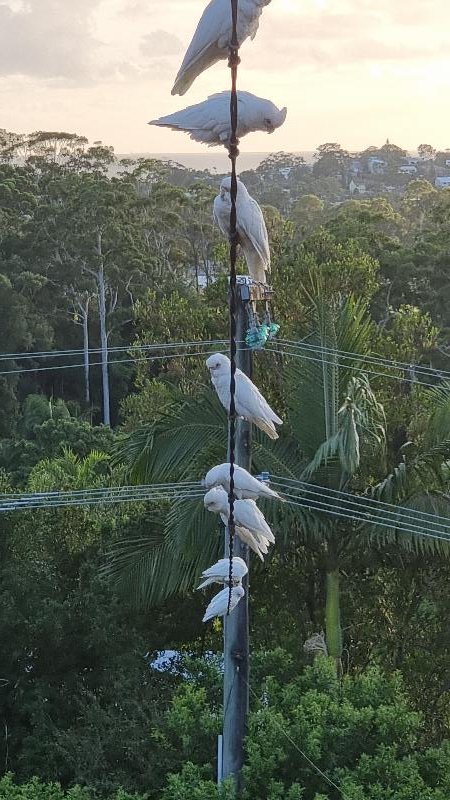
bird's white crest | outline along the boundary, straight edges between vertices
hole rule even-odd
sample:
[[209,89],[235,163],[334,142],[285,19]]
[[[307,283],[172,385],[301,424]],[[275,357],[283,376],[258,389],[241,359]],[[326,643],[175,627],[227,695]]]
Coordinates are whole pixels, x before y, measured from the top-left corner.
[[[237,369],[235,375],[235,405],[237,415],[242,417],[253,423],[267,434],[272,439],[278,438],[274,423],[281,425],[282,421],[269,405],[256,386],[241,370]],[[231,367],[229,358],[220,352],[210,356],[206,361],[206,365],[210,372],[211,379],[220,401],[228,412],[230,405],[230,379]]]
[[[193,140],[205,143],[210,146],[224,145],[228,147],[231,134],[230,107],[230,94],[228,90],[209,96],[207,100],[161,118],[152,120],[149,124],[187,132]],[[279,110],[270,100],[258,97],[249,92],[238,91],[238,124],[237,137],[241,138],[250,132],[259,131],[271,133],[283,123],[287,113],[286,109]]]

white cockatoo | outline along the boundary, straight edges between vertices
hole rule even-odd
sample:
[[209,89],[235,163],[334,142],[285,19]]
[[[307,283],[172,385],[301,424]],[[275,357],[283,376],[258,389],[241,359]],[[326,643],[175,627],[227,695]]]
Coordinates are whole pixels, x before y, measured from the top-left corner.
[[[149,124],[187,132],[193,140],[204,143],[210,146],[228,145],[231,134],[230,109],[230,91],[224,91],[210,96],[207,100],[174,113],[151,121]],[[237,136],[240,138],[252,131],[262,131],[271,133],[285,122],[287,108],[280,110],[269,100],[258,97],[249,92],[238,91],[238,123]]]
[[[207,569],[203,571],[202,575],[203,581],[197,588],[198,590],[203,589],[213,583],[225,583],[229,586],[229,558],[223,558]],[[239,557],[233,557],[232,578],[233,585],[239,585],[244,577],[248,573],[248,569],[247,565],[243,559]]]
[[219,617],[227,615],[228,609],[228,605],[230,613],[234,610],[240,601],[245,596],[245,592],[241,584],[231,589],[231,602],[230,599],[230,591],[228,587],[225,588],[213,597],[207,608],[202,621],[205,622],[215,617]]
[[[236,414],[253,423],[262,430],[272,439],[278,438],[274,423],[281,425],[282,421],[270,407],[265,399],[254,384],[241,370],[237,369],[235,375],[236,388],[235,393]],[[223,354],[217,353],[210,356],[206,361],[206,365],[210,372],[211,379],[220,401],[228,412],[230,405],[230,384],[231,366],[229,358]]]
[[[266,284],[266,272],[270,272],[270,250],[267,230],[262,211],[257,202],[251,197],[243,183],[238,179],[237,184],[237,195],[236,204],[238,240],[244,255],[250,277],[255,281]],[[231,191],[231,177],[227,176],[221,182],[219,195],[214,199],[214,218],[223,234],[228,238],[230,233]]]
[[[258,508],[253,500],[235,500],[234,505],[235,534],[246,544],[263,560],[263,556],[268,553],[268,545],[275,542],[275,538],[262,513]],[[222,487],[214,487],[207,492],[204,498],[204,506],[209,511],[220,514],[223,523],[227,526],[229,518],[229,510],[228,495]]]
[[[198,76],[205,70],[220,60],[228,57],[232,34],[232,21],[230,0],[211,0],[202,14],[196,30],[183,60],[172,90],[172,95],[184,95]],[[258,29],[260,16],[264,7],[269,4],[272,0],[239,0],[238,5],[237,33],[239,46],[249,37],[253,40]]]
[[[254,499],[263,498],[283,500],[282,497],[263,482],[254,477],[246,470],[240,466],[234,465],[234,494],[239,499]],[[223,463],[210,469],[206,475],[202,483],[208,489],[219,485],[223,487],[228,493],[230,489],[230,463]]]

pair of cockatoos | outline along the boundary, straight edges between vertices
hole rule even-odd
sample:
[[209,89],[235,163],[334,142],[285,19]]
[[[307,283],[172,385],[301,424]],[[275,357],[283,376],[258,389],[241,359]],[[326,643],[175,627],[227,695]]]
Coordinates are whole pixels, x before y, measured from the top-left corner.
[[[183,95],[201,73],[219,60],[227,58],[232,37],[231,0],[211,0],[203,13],[176,78],[172,93]],[[210,96],[205,101],[169,115],[153,120],[149,124],[185,131],[195,140],[212,146],[221,145],[229,146],[231,134],[230,109],[230,93],[225,91]],[[237,135],[239,139],[251,131],[260,131],[271,133],[285,122],[287,111],[286,107],[280,110],[270,101],[256,96],[249,92],[238,91],[238,124]],[[238,0],[238,10],[237,29],[239,46],[249,37],[253,39],[256,34],[263,7],[271,0]]]
[[[254,477],[246,470],[236,465],[233,474],[235,502],[234,509],[235,534],[257,554],[262,560],[268,551],[269,544],[275,542],[274,536],[262,513],[256,506],[255,499],[259,498],[282,499],[277,493],[272,490],[263,482]],[[203,622],[217,616],[225,616],[229,610],[230,614],[245,595],[242,580],[249,570],[243,558],[233,556],[231,588],[229,577],[230,564],[229,559],[223,558],[202,573],[202,581],[197,589],[203,589],[213,583],[222,583],[226,586],[211,601],[206,610]],[[211,468],[202,483],[208,490],[204,498],[204,505],[207,510],[220,514],[222,521],[227,525],[229,517],[228,493],[230,489],[230,463],[224,463]]]
[[[282,500],[279,494],[270,489],[265,483],[255,478],[245,469],[236,465],[233,474],[233,492],[236,498],[234,502],[234,512],[235,532],[242,542],[250,547],[262,560],[268,551],[269,545],[275,542],[274,536],[262,513],[257,506],[255,500],[259,498],[277,499]],[[204,498],[204,505],[207,510],[219,514],[224,524],[228,523],[229,515],[230,463],[224,463],[210,469],[202,483],[208,490]]]
[[203,620],[205,622],[214,617],[226,616],[228,609],[228,605],[231,613],[245,594],[245,591],[242,585],[242,580],[248,572],[248,567],[244,560],[239,557],[233,557],[232,562],[232,580],[231,597],[229,586],[229,571],[230,563],[228,558],[221,559],[211,567],[205,570],[202,574],[202,583],[196,588],[203,589],[214,583],[224,583],[226,587],[213,597],[206,610]]

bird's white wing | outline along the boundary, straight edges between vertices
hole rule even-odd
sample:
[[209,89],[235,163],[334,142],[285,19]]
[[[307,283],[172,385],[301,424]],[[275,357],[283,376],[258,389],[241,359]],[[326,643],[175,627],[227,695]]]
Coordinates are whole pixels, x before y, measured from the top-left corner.
[[[227,613],[229,598],[229,588],[227,587],[214,596],[207,608],[202,622],[205,622],[216,616],[223,616]],[[245,594],[245,592],[241,585],[232,589],[231,593],[230,612],[234,610],[234,609]]]
[[214,220],[220,229],[223,235],[228,239],[229,233],[229,223],[230,213],[220,195],[215,198],[213,208],[213,216]]
[[238,403],[237,412],[241,414],[240,406],[242,409],[242,415],[246,417],[255,418],[260,417],[263,419],[269,419],[278,424],[282,424],[282,421],[271,408],[261,393],[249,378],[242,372],[242,371],[236,370],[236,384],[237,392],[236,392]]
[[225,92],[210,96],[207,100],[152,121],[148,124],[158,125],[163,127],[180,128],[187,130],[202,129],[211,130],[224,118],[224,113],[226,109],[226,97],[223,95],[230,96]]
[[264,265],[265,270],[270,271],[270,251],[268,235],[266,226],[261,208],[255,200],[249,196],[245,203],[240,204],[238,219],[238,232],[244,234],[250,241]]
[[261,511],[257,508],[256,503],[252,500],[241,500],[235,502],[235,514],[239,524],[253,532],[261,534],[271,542],[274,543],[275,539],[271,530]]
[[212,618],[216,616],[222,616],[227,610],[229,593],[229,589],[225,588],[213,597],[206,610],[203,618],[203,622],[205,622]]
[[230,36],[231,18],[230,3],[226,0],[212,0],[205,9],[183,60],[172,90],[172,94],[184,94],[192,84],[197,76],[205,69],[223,57],[223,51],[226,47]]

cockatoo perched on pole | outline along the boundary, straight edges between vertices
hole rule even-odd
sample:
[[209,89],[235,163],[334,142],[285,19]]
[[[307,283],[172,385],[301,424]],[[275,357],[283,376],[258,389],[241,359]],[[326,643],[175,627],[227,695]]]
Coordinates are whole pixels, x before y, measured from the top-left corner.
[[[238,499],[251,499],[255,500],[261,498],[284,500],[278,493],[271,489],[264,483],[251,475],[248,471],[238,465],[234,465],[234,493]],[[223,463],[210,469],[206,475],[202,483],[208,489],[219,485],[223,487],[228,493],[230,489],[230,463]]]
[[231,600],[230,597],[230,591],[228,587],[225,588],[213,597],[207,608],[202,621],[205,622],[215,617],[219,617],[227,615],[228,609],[228,605],[230,613],[234,610],[240,601],[245,596],[245,592],[241,584],[231,589]]
[[[210,96],[207,100],[174,113],[151,121],[149,124],[187,132],[193,140],[212,146],[224,145],[228,147],[231,134],[230,105],[230,91],[224,91]],[[238,121],[237,138],[242,137],[250,132],[259,131],[271,133],[283,124],[286,118],[287,108],[280,110],[269,100],[258,97],[246,91],[238,91]]]
[[[238,179],[237,184],[237,199],[236,203],[238,240],[246,260],[249,275],[254,281],[266,284],[266,272],[270,272],[270,250],[267,230],[262,211],[257,202],[251,197],[243,183]],[[228,238],[230,234],[231,192],[231,176],[223,179],[220,186],[220,194],[214,199],[214,218],[223,234]]]
[[[202,576],[204,580],[197,588],[198,590],[203,589],[213,583],[229,583],[229,558],[223,558],[207,569],[203,571]],[[239,557],[233,557],[232,578],[233,585],[239,585],[248,572],[248,568],[244,560]]]
[[[230,0],[211,0],[204,11],[182,63],[172,90],[172,95],[184,95],[198,76],[205,70],[220,60],[228,57],[232,34],[232,21]],[[253,40],[258,29],[260,16],[264,7],[269,4],[272,0],[239,0],[238,7],[237,32],[239,46],[249,37]]]
[[[270,407],[265,399],[254,384],[241,370],[237,369],[235,375],[236,388],[235,393],[236,414],[253,423],[262,430],[272,439],[278,438],[274,423],[281,425],[282,421]],[[231,365],[228,357],[219,353],[210,356],[206,361],[206,365],[210,372],[211,379],[220,401],[228,412],[230,407],[230,385]]]
[[[253,500],[236,500],[234,504],[235,534],[246,544],[263,560],[264,555],[268,553],[268,545],[275,542],[275,538],[262,513],[258,508]],[[220,514],[223,523],[227,526],[229,518],[229,510],[228,495],[222,487],[215,487],[208,491],[204,498],[204,506],[209,511]]]

